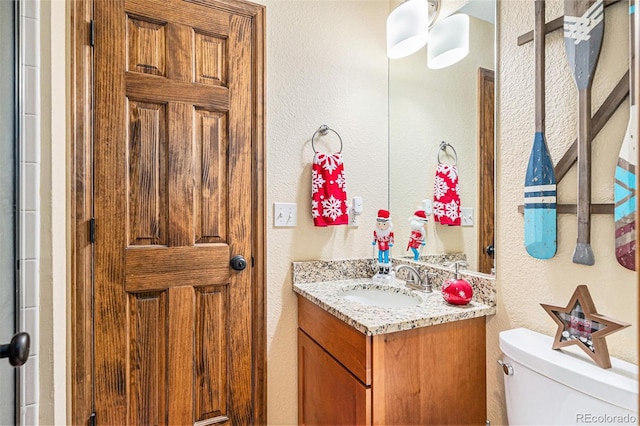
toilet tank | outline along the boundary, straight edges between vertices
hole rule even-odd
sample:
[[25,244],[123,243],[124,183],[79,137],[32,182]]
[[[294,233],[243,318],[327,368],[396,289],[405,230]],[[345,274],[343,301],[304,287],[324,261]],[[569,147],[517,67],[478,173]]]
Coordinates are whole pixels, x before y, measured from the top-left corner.
[[[553,338],[524,328],[502,331],[499,336],[499,345],[504,355],[503,362],[511,367],[511,371],[505,373],[504,378],[507,412],[509,425],[569,425],[602,424],[638,424],[638,366],[612,357],[610,369],[604,369],[596,365],[580,348],[571,346],[558,350],[552,350]],[[505,371],[510,369],[506,366]]]

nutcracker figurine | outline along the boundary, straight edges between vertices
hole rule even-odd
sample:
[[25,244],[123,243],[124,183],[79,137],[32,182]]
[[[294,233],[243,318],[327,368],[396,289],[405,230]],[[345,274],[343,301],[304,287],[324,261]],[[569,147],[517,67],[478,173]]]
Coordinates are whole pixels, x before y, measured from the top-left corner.
[[426,245],[425,238],[425,231],[424,227],[428,220],[425,211],[421,210],[417,210],[414,214],[410,219],[411,231],[407,248],[407,250],[411,249],[412,253],[413,251],[414,260],[418,260],[420,255],[420,249]]
[[376,228],[373,233],[373,239],[372,244],[374,247],[377,243],[378,251],[378,265],[378,274],[389,274],[391,267],[389,252],[394,243],[394,234],[392,231],[392,226],[389,211],[381,209],[378,213],[376,221]]

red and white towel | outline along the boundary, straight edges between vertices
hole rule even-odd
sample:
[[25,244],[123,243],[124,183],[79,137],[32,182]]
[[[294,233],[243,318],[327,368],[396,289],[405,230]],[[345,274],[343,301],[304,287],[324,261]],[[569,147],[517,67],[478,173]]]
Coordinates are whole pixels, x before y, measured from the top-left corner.
[[461,226],[461,205],[459,191],[457,166],[439,163],[436,170],[436,174],[434,184],[434,199],[433,208],[434,220],[444,225]]
[[348,214],[348,209],[343,159],[340,152],[332,154],[327,154],[316,152],[313,162],[312,171],[312,214],[315,226],[346,225],[349,223]]

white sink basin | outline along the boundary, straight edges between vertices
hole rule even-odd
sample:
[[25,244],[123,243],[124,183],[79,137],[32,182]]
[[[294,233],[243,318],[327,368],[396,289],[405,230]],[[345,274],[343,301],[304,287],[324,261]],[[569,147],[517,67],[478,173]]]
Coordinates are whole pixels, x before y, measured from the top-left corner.
[[398,292],[398,289],[363,288],[358,289],[345,290],[342,297],[347,300],[365,305],[388,308],[409,307],[416,306],[424,301],[419,296],[409,293]]

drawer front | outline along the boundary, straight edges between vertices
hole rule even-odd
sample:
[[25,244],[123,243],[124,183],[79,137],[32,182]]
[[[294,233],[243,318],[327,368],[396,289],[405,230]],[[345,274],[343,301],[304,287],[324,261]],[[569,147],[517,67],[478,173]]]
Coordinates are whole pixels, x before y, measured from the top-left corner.
[[371,385],[371,368],[372,362],[371,349],[372,341],[371,336],[366,336],[303,297],[298,296],[298,319],[300,328],[335,358],[353,374],[367,386]]
[[303,331],[298,330],[298,420],[300,425],[370,425],[372,413],[371,404],[371,389],[364,385],[314,341],[307,336]]

